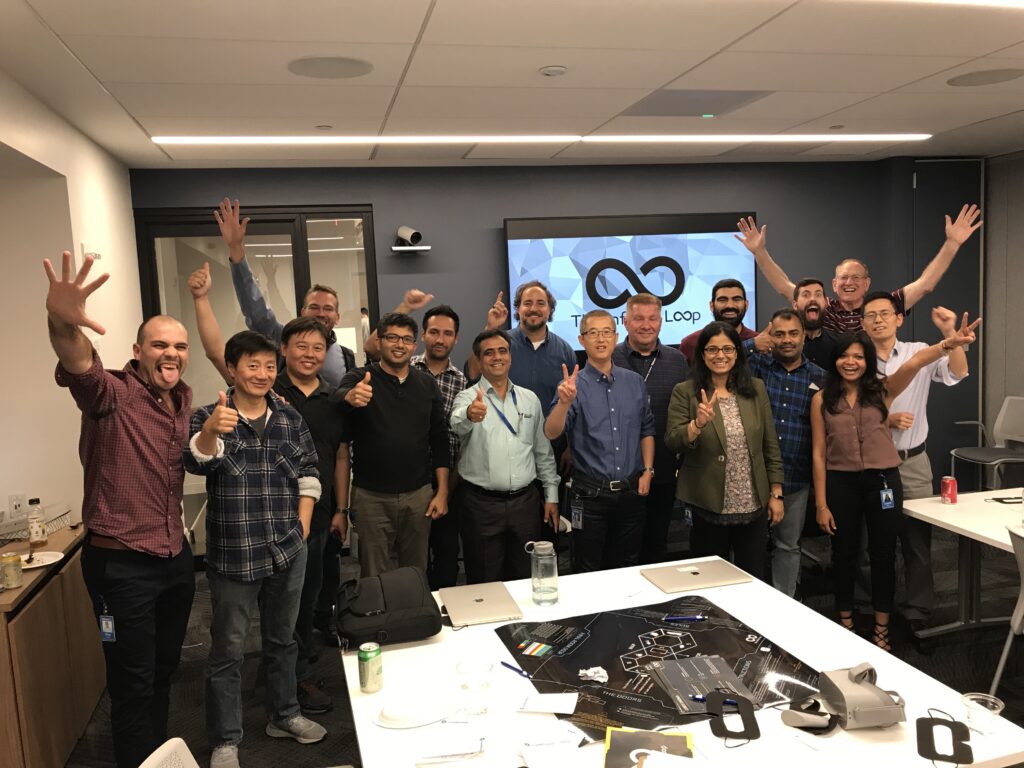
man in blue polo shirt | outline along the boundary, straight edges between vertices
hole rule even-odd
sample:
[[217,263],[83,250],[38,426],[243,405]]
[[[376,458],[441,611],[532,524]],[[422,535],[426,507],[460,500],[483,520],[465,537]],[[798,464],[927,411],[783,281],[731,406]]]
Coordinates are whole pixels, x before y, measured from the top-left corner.
[[805,330],[801,315],[794,310],[782,309],[774,312],[767,333],[771,336],[772,348],[771,354],[757,353],[753,338],[743,343],[749,353],[748,364],[752,374],[764,380],[773,414],[784,466],[784,504],[786,513],[782,521],[772,528],[775,544],[771,560],[772,583],[775,588],[791,597],[795,596],[800,574],[800,539],[804,524],[811,478],[811,444],[810,407],[813,396],[824,385],[825,371],[805,358],[803,352]]
[[655,425],[643,378],[635,372],[613,365],[612,358],[617,338],[615,319],[606,311],[594,310],[583,315],[580,325],[580,340],[588,354],[584,370],[562,368],[562,379],[545,424],[544,434],[553,441],[564,433],[569,434],[574,465],[569,496],[573,530],[573,566],[576,573],[638,564],[642,541],[645,504],[654,477]]

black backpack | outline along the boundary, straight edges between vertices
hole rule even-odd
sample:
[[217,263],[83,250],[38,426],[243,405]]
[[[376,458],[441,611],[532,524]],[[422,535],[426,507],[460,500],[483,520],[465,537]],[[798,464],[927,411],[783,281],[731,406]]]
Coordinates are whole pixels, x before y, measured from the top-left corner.
[[419,568],[409,566],[386,572],[376,576],[347,581],[340,586],[335,601],[337,630],[347,649],[367,642],[376,642],[382,645],[420,640],[437,634],[442,627],[440,611],[432,595],[424,572]]

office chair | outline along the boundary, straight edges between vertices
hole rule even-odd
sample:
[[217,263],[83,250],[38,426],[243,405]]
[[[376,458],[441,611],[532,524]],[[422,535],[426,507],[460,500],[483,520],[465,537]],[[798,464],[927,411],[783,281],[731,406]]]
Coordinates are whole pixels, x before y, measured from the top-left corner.
[[1024,634],[1024,526],[1008,527],[1021,580],[1021,585],[1016,606],[1010,619],[1010,629],[989,691],[989,695],[995,695],[1001,677],[1011,648],[1014,637]]
[[138,768],[199,768],[198,764],[184,741],[180,738],[175,737],[170,739],[158,748],[141,764]]
[[985,446],[956,448],[951,451],[951,475],[956,477],[956,464],[958,460],[984,467],[995,468],[994,488],[1001,488],[1002,468],[1005,464],[1024,464],[1024,397],[1016,396],[1006,396],[995,421],[991,441],[982,421],[956,421],[955,425],[973,425],[981,428]]

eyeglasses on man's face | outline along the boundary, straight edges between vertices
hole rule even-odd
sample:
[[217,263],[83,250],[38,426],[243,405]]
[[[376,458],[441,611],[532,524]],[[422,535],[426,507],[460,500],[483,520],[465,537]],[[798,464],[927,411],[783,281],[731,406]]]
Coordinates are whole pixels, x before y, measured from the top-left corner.
[[720,347],[716,346],[709,346],[704,348],[704,355],[713,358],[722,355],[726,357],[731,357],[735,355],[738,349],[735,346],[728,345]]
[[416,342],[416,337],[409,335],[400,335],[392,333],[387,333],[381,337],[383,340],[391,344],[396,344],[400,343],[407,346],[413,346]]
[[848,274],[836,275],[835,279],[838,282],[850,282],[857,283],[862,282],[868,277],[863,274],[853,273],[855,274]]
[[880,311],[865,312],[863,316],[864,320],[868,322],[873,322],[877,319],[888,321],[896,315],[896,312],[892,310],[882,310]]
[[617,333],[615,329],[605,328],[595,328],[585,331],[582,335],[590,339],[606,339],[614,337]]

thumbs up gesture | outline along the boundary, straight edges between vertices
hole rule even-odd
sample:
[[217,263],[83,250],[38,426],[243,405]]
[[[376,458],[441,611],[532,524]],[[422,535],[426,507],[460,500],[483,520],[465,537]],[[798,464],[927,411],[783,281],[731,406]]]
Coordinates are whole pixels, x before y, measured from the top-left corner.
[[370,384],[371,376],[370,371],[367,370],[362,380],[352,387],[345,396],[345,401],[350,405],[354,407],[365,407],[371,401],[373,394],[373,389]]
[[761,353],[770,353],[774,347],[774,341],[771,335],[773,327],[770,321],[762,332],[756,336],[754,342],[755,350]]
[[192,272],[187,281],[188,288],[194,298],[200,298],[207,295],[212,285],[212,280],[209,267],[209,263],[205,262],[203,267]]
[[568,405],[574,401],[576,397],[576,382],[579,369],[578,363],[574,368],[571,374],[569,373],[566,365],[562,363],[563,381],[558,384],[557,393],[560,403]]
[[476,397],[467,408],[467,418],[472,422],[478,423],[484,420],[487,410],[487,406],[483,397],[483,390],[478,387]]
[[212,437],[232,432],[237,424],[238,420],[238,411],[227,406],[227,394],[220,390],[217,403],[211,414],[203,424],[202,431]]

